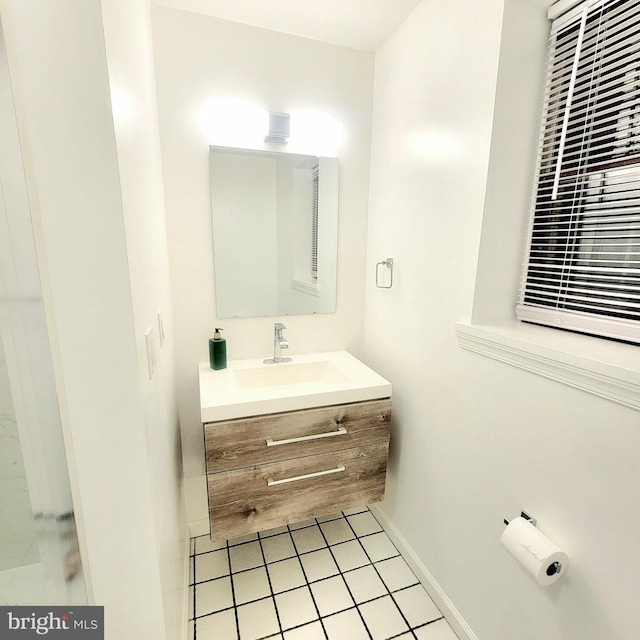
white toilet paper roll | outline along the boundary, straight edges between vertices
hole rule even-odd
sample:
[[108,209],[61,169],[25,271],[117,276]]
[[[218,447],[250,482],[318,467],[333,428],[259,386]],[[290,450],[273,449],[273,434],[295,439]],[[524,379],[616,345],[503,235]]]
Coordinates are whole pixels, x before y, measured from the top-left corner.
[[545,586],[553,584],[565,573],[568,565],[568,555],[563,551],[526,519],[522,517],[516,517],[508,524],[501,537],[501,544],[511,555],[523,565],[526,570],[534,576],[538,583]]

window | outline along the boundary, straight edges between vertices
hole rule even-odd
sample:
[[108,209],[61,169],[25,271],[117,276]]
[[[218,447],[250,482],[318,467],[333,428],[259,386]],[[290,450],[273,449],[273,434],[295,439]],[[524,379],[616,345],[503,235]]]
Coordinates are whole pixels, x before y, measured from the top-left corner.
[[520,320],[633,342],[640,343],[640,4],[635,0],[589,0],[556,19],[551,30],[545,98],[528,246],[520,298],[516,313]]

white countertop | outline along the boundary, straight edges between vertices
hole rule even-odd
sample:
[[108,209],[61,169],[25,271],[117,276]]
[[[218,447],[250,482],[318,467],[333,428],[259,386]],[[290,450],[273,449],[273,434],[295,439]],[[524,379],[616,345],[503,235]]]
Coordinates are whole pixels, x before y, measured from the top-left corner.
[[262,359],[229,360],[226,370],[212,370],[208,363],[200,363],[199,368],[199,377],[201,416],[202,423],[273,413],[391,397],[391,383],[346,351],[320,353],[293,355],[291,363],[264,364]]

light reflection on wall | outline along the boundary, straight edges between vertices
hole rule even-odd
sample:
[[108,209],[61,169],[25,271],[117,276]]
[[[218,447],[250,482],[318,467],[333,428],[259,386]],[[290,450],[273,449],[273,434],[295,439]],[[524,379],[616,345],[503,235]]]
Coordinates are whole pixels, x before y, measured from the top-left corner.
[[268,127],[268,112],[257,105],[245,100],[229,97],[217,97],[209,100],[202,107],[199,114],[199,125],[209,144],[239,147],[250,147],[263,140]]
[[131,96],[122,90],[114,87],[111,92],[112,113],[115,121],[125,122],[131,119],[134,113],[134,104]]
[[291,113],[291,135],[289,147],[297,152],[303,152],[329,156],[336,155],[343,138],[343,125],[326,113],[310,110],[296,110]]

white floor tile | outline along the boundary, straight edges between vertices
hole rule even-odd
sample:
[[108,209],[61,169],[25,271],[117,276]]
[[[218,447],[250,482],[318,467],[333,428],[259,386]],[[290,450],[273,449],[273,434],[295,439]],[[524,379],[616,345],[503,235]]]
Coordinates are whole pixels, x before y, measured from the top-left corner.
[[227,638],[232,639],[237,637],[235,615],[233,610],[229,610],[214,614],[196,620],[196,633],[198,638]]
[[303,529],[295,530],[291,533],[296,548],[299,554],[302,554],[320,549],[327,546],[319,528],[316,524],[315,526],[309,527]]
[[188,628],[187,639],[190,640],[195,640],[195,622],[191,620],[188,624]]
[[325,635],[321,623],[317,621],[301,627],[288,631],[284,633],[284,640],[325,640]]
[[358,540],[353,540],[348,542],[342,543],[331,547],[332,552],[342,572],[343,572],[370,564],[369,560],[363,550]]
[[318,619],[318,615],[313,602],[308,585],[294,590],[279,594],[275,596],[276,605],[282,629],[286,630],[312,621]]
[[306,581],[298,558],[293,558],[271,564],[267,566],[272,588],[274,593],[279,593],[286,590],[295,588],[304,585]]
[[389,595],[382,598],[360,605],[359,608],[367,626],[372,636],[373,640],[386,640],[391,637],[399,634],[409,629],[398,609]]
[[321,522],[320,526],[328,544],[331,545],[350,540],[354,538],[354,534],[346,519],[340,517],[340,519],[322,523]]
[[229,546],[234,546],[248,542],[253,541],[258,539],[258,533],[252,533],[246,535],[237,537],[229,540]]
[[400,554],[385,532],[381,532],[361,538],[360,541],[371,561],[375,562],[394,557]]
[[327,632],[328,640],[369,640],[369,635],[356,609],[352,609],[331,616],[323,619],[323,623]]
[[[274,604],[272,599],[268,598],[257,602],[244,605],[237,608],[239,630],[240,630],[240,640],[255,640],[279,633],[279,628]],[[227,636],[222,635],[211,637],[216,638],[233,638],[233,636]]]
[[351,515],[347,518],[354,530],[357,536],[361,536],[381,531],[383,530],[372,514],[368,511],[355,515]]
[[311,585],[311,589],[317,606],[321,616],[326,616],[353,607],[354,603],[345,584],[342,576],[336,576],[331,578],[317,582]]
[[363,505],[365,506],[351,508],[351,509],[344,510],[342,513],[346,516],[353,515],[364,512],[368,511],[367,505]]
[[326,516],[317,517],[316,519],[318,523],[328,522],[329,521],[337,519],[341,519],[343,516],[341,512],[337,512],[337,513],[325,515]]
[[266,570],[265,566],[235,574],[233,574],[233,586],[237,605],[243,604],[269,596],[271,594]]
[[392,592],[418,583],[417,579],[407,564],[401,556],[376,563],[375,566],[388,589]]
[[283,534],[278,535],[264,539],[261,542],[266,562],[269,563],[288,558],[294,557],[296,553],[290,534],[288,532]]
[[230,574],[227,549],[214,551],[195,556],[195,582],[201,582]]
[[188,616],[189,621],[194,618],[194,599],[195,589],[194,585],[189,587],[188,608],[187,612]]
[[227,576],[207,582],[197,584],[195,593],[196,617],[202,616],[228,608],[233,606],[233,601],[230,577]]
[[308,520],[302,521],[294,523],[289,525],[289,528],[291,531],[310,526],[317,524],[315,519],[310,519]]
[[370,565],[345,573],[344,577],[353,596],[357,604],[382,596],[387,594],[387,589],[375,570],[371,564]]
[[194,539],[195,545],[195,553],[199,554],[226,548],[226,541],[222,540],[217,540],[212,542],[209,536],[201,536]]
[[417,585],[397,592],[393,596],[398,606],[412,628],[419,625],[434,621],[443,616],[432,600],[421,585]]
[[328,549],[324,549],[303,555],[300,559],[302,563],[306,577],[309,583],[335,575],[339,573],[338,569]]
[[276,535],[289,532],[288,526],[282,526],[260,532],[259,537],[262,539]]
[[457,636],[445,620],[440,620],[421,628],[413,630],[418,640],[458,640]]
[[229,548],[229,553],[232,572],[236,572],[245,570],[255,568],[264,564],[259,541],[256,541]]

